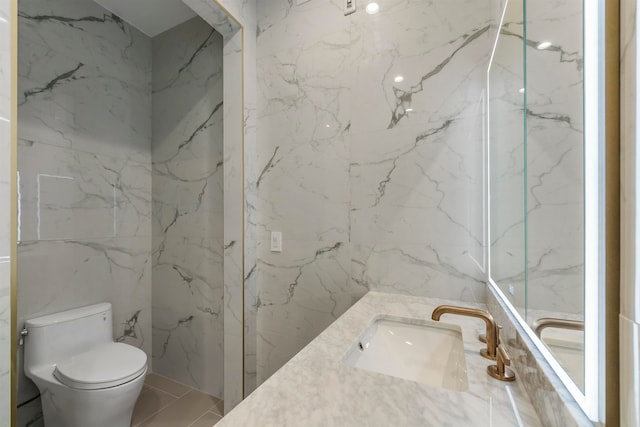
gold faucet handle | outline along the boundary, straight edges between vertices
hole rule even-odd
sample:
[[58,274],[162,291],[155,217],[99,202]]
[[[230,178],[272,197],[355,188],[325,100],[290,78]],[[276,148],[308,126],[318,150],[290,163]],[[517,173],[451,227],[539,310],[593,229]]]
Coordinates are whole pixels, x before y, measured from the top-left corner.
[[490,376],[496,379],[503,381],[515,381],[515,373],[510,369],[505,366],[511,366],[511,358],[509,354],[504,345],[500,344],[497,350],[496,365],[491,365],[487,367],[487,371]]

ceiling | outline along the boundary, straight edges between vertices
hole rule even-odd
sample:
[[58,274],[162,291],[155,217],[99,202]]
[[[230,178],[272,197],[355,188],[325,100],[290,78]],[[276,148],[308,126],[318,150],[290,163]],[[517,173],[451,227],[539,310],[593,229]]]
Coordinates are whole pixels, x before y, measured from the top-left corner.
[[196,16],[194,12],[180,0],[93,0],[98,4],[115,14],[147,35],[153,37],[163,32]]

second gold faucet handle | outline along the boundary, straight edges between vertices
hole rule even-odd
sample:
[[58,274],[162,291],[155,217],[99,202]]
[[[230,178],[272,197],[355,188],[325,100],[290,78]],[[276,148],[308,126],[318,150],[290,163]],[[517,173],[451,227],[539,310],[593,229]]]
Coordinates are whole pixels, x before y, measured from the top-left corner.
[[488,374],[494,378],[502,381],[506,381],[510,382],[515,380],[515,373],[510,369],[505,366],[511,366],[511,358],[506,348],[502,343],[497,348],[496,365],[491,365],[487,367]]
[[497,357],[498,363],[502,363],[507,366],[511,366],[511,358],[506,348],[502,343],[498,347]]

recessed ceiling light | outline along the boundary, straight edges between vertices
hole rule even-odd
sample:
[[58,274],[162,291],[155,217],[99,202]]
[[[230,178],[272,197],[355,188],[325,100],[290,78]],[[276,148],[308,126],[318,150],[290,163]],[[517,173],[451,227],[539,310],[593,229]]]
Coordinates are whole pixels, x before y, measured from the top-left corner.
[[412,112],[414,111],[413,108],[407,108],[406,107],[405,112]]
[[368,3],[365,9],[368,14],[375,14],[379,12],[379,4],[374,2]]
[[552,46],[552,43],[548,41],[543,41],[545,42],[542,42],[537,45],[537,49],[539,50],[543,50],[548,48]]
[[522,94],[525,93],[525,88],[520,88],[518,92]]
[[404,81],[404,77],[401,75],[397,75],[396,77],[395,75],[394,82],[399,83]]
[[330,128],[330,124],[325,124],[326,129],[327,128]]

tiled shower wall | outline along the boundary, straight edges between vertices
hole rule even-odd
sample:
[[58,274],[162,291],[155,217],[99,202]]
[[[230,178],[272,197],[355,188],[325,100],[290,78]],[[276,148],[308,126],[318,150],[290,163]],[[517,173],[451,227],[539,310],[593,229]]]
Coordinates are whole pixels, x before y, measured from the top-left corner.
[[153,39],[153,135],[152,150],[153,172],[153,371],[222,398],[223,386],[223,219],[223,111],[222,36],[198,16]]
[[[117,339],[140,347],[151,357],[151,95],[151,39],[106,10],[87,0],[69,0],[59,1],[33,0],[19,3],[19,160],[20,222],[18,311],[20,324],[26,318],[102,301],[112,302],[114,312],[114,333]],[[19,402],[24,402],[38,392],[22,376]]]
[[[489,31],[492,17],[487,2],[476,0],[433,2],[402,0],[384,1],[378,15],[365,14],[362,2],[358,12],[345,18],[342,0],[310,1],[297,7],[287,0],[258,1],[258,90],[257,199],[248,216],[257,229],[258,261],[254,274],[257,281],[257,383],[262,382],[370,289],[473,301],[484,300],[482,265],[482,108],[484,81],[490,46]],[[283,232],[283,253],[269,251],[270,230]]]
[[10,121],[11,111],[10,93],[11,89],[11,73],[10,30],[12,23],[9,0],[0,0],[0,425],[6,426],[10,425],[11,403],[11,376],[10,371],[11,353],[11,342],[10,319],[11,314],[10,295],[10,226],[9,222],[10,214],[10,179],[11,125]]

